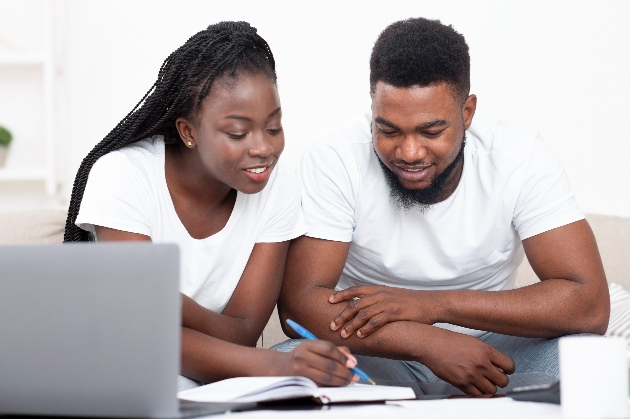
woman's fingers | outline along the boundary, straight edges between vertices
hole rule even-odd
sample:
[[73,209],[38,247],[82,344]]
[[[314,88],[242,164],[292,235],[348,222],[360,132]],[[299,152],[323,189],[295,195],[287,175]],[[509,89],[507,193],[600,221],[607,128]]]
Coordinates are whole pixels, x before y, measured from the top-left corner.
[[356,366],[357,362],[356,358],[352,355],[348,347],[343,346],[339,346],[338,348],[341,352],[345,354],[347,358],[346,367],[348,368],[352,368]]
[[349,380],[331,374],[316,368],[309,368],[303,375],[309,378],[315,382],[318,386],[325,387],[340,387],[355,383],[360,379],[356,374]]
[[312,379],[320,385],[331,386],[340,386],[349,384],[357,381],[358,377],[349,369],[356,365],[356,360],[349,352],[347,348],[342,350],[330,342],[317,340],[319,341],[306,341],[294,349],[294,353],[295,370],[298,375],[303,375]]

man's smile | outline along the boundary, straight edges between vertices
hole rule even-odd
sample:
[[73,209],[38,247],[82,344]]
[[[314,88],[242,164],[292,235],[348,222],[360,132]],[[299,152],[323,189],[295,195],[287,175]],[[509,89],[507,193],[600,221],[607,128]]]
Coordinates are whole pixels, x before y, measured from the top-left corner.
[[394,167],[394,171],[398,177],[402,180],[410,182],[419,182],[424,180],[428,178],[432,173],[434,164],[426,165],[423,166],[419,165],[411,165],[395,164],[391,165]]

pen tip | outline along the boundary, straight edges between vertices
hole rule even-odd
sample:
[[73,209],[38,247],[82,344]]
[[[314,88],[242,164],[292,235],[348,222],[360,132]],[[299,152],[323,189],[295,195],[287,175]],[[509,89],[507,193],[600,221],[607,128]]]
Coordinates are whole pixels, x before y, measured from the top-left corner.
[[371,378],[368,382],[373,385],[377,385],[376,384]]

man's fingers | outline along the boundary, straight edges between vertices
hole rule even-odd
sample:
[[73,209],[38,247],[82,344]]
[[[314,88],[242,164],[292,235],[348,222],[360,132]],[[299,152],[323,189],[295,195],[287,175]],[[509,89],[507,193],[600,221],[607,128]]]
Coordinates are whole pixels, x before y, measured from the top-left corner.
[[468,395],[479,396],[483,394],[482,392],[473,385],[472,384],[468,384],[468,385],[461,386],[457,386],[461,391]]
[[388,316],[383,312],[379,313],[379,314],[372,316],[366,324],[357,331],[357,336],[361,338],[365,338],[386,324],[390,321]]
[[347,307],[331,322],[330,326],[332,330],[337,330],[356,317],[358,312],[359,312],[371,304],[371,300],[368,297],[360,299],[350,301]]
[[513,359],[509,356],[493,348],[491,355],[491,361],[494,365],[502,370],[506,374],[511,374],[515,372],[515,363]]
[[481,376],[474,384],[477,389],[483,394],[495,394],[497,390],[497,386],[492,382],[485,377]]
[[370,295],[373,291],[373,287],[367,286],[354,286],[348,288],[344,290],[338,291],[333,294],[329,297],[329,303],[338,303],[350,299],[357,298],[361,298],[365,296]]
[[485,377],[492,383],[497,386],[502,388],[506,387],[509,383],[509,377],[493,365],[490,365],[489,370],[485,373]]
[[371,322],[374,317],[382,313],[382,306],[378,304],[374,304],[361,309],[357,312],[355,316],[351,319],[344,325],[340,325],[337,327],[341,328],[341,336],[345,338],[350,336],[358,330],[363,327],[367,324]]

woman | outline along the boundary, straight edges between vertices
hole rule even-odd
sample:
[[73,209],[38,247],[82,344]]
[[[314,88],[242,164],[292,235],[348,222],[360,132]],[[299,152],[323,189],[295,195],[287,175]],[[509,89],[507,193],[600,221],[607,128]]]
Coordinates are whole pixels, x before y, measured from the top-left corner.
[[180,377],[180,389],[229,377],[252,375],[304,375],[324,385],[346,385],[359,379],[347,369],[357,363],[347,350],[322,341],[307,342],[288,354],[254,348],[278,298],[289,241],[305,232],[301,214],[299,188],[293,173],[277,163],[284,146],[274,60],[268,45],[249,24],[242,22],[222,22],[196,34],[164,61],[154,85],[135,108],[84,159],[75,179],[65,233],[65,241],[134,241],[175,242],[180,246],[181,262],[180,287],[183,313],[181,374],[195,381]]

